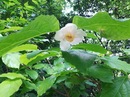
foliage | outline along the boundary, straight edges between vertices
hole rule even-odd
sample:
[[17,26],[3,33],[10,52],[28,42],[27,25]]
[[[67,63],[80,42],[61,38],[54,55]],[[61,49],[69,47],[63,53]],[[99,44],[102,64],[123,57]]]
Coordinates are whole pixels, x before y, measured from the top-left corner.
[[[67,97],[128,97],[130,94],[130,79],[129,75],[130,71],[130,53],[129,44],[127,43],[130,38],[129,30],[130,20],[126,19],[122,21],[119,19],[114,19],[106,12],[99,12],[92,17],[88,18],[84,17],[86,15],[78,14],[81,16],[74,16],[72,22],[85,31],[86,35],[84,42],[74,46],[69,50],[64,51],[60,50],[57,42],[53,38],[56,31],[59,30],[59,27],[64,25],[64,23],[66,22],[61,14],[62,12],[62,6],[65,2],[61,0],[4,0],[0,1],[1,9],[0,8],[1,15],[0,26],[1,24],[0,31],[1,34],[0,39],[0,68],[1,66],[0,73],[0,93],[2,97]],[[124,47],[120,49],[122,51],[120,55],[115,53],[116,48],[111,47],[111,44],[116,46],[117,48],[120,44],[119,39],[123,44],[126,39],[126,43]],[[84,0],[77,0],[72,3],[78,3],[82,2],[80,6],[84,3],[85,4]],[[106,2],[105,0],[102,2],[99,0],[99,4]],[[113,44],[119,41],[118,45]],[[109,0],[105,5],[110,3]],[[60,12],[56,11],[57,8]],[[113,4],[116,0],[111,3]],[[62,18],[64,21],[61,22]],[[75,10],[76,12],[76,5]]]
[[117,0],[112,1],[114,0],[94,0],[96,1],[90,0],[76,0],[73,2],[72,0],[68,0],[68,2],[72,3],[71,5],[73,8],[75,12],[76,12],[81,16],[89,16],[89,17],[94,13],[98,12],[99,11],[105,11],[109,13],[113,16],[117,18],[129,18],[130,16],[129,11],[130,7],[130,3],[129,0],[124,0],[126,1],[122,0],[119,1]]
[[[127,31],[130,31],[130,27],[129,29],[130,23],[129,25],[130,21],[130,20],[128,20],[120,22],[116,20],[111,18],[108,14],[109,13],[104,13],[106,12],[102,13],[102,12],[97,14],[91,18],[86,19],[86,18],[79,17],[75,17],[73,22],[77,24],[79,25],[77,26],[84,28],[82,29],[97,31],[95,32],[100,32],[101,36],[107,38],[107,39],[116,40],[122,40],[129,39],[130,35],[130,33]],[[117,28],[119,29],[114,29]],[[100,18],[100,22],[99,20]],[[123,37],[120,37],[121,36]]]

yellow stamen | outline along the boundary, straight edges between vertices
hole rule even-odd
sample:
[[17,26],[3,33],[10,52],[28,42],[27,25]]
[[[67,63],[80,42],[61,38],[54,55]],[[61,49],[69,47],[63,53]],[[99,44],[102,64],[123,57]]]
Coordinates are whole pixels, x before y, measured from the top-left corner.
[[70,33],[66,33],[68,34],[65,34],[65,39],[70,42],[72,42],[74,39],[74,35]]

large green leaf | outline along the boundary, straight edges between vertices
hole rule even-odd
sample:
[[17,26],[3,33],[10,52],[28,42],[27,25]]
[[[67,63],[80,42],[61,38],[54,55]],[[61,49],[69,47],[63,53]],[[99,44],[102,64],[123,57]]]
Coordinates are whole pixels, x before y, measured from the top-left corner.
[[121,78],[116,78],[112,84],[103,84],[102,93],[101,91],[101,96],[99,97],[129,97],[130,95],[130,79],[129,81],[127,77],[119,77]]
[[37,86],[37,90],[38,96],[40,96],[46,92],[49,88],[51,88],[54,83],[56,79],[56,77],[55,76],[51,76],[49,77],[44,80],[39,82]]
[[111,70],[108,68],[101,65],[93,65],[94,60],[95,62],[96,55],[88,53],[85,51],[71,50],[69,51],[64,51],[62,52],[63,56],[67,62],[71,63],[73,65],[81,72],[88,75],[89,76],[94,77],[92,78],[97,78],[104,82],[109,82],[109,83],[113,81],[111,80],[115,77],[113,77],[113,73],[112,70]]
[[104,54],[108,53],[107,52],[107,50],[101,46],[96,44],[89,44],[81,43],[83,44],[79,44],[72,47],[75,49],[83,49],[92,51],[97,52]]
[[90,18],[81,17],[77,16],[74,17],[73,22],[74,23],[80,28],[82,28],[88,30],[92,30],[97,32],[101,32],[101,35],[106,38],[114,40],[119,40],[130,39],[130,20],[122,21],[116,20],[110,17],[108,13],[104,12],[98,12],[97,14]]
[[42,15],[38,17],[33,21],[26,27],[23,28],[20,32],[12,34],[8,36],[0,41],[0,56],[1,56],[7,52],[11,49],[14,48],[14,47],[19,45],[32,38],[38,36],[42,34],[45,34],[47,32],[53,32],[58,30],[59,28],[59,23],[55,17],[53,16],[48,16]]
[[124,61],[119,60],[118,58],[113,56],[114,57],[106,57],[102,58],[102,59],[104,63],[105,64],[111,68],[114,69],[121,70],[125,72],[130,73],[130,64],[129,64]]
[[17,91],[18,91],[18,90],[22,83],[22,80],[20,79],[16,79],[18,80],[7,80],[3,81],[0,85],[0,96],[3,97],[9,97]]
[[95,62],[96,55],[88,53],[85,51],[74,50],[71,50],[67,51],[62,51],[62,54],[66,61],[70,63],[76,67],[77,69],[83,73],[87,74],[87,70],[91,65],[92,67],[94,60]]

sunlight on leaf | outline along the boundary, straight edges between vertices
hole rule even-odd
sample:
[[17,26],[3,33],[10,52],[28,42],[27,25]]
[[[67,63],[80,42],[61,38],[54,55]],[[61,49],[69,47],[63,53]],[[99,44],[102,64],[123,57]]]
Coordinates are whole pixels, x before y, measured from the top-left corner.
[[22,74],[14,73],[4,73],[0,75],[0,77],[8,77],[6,78],[13,79],[20,78],[25,80],[26,79]]
[[9,97],[15,93],[17,90],[18,92],[20,85],[21,87],[22,81],[21,79],[16,79],[18,80],[6,80],[1,83],[0,84],[0,96],[3,97]]
[[56,77],[55,76],[51,76],[42,81],[39,81],[37,85],[37,90],[38,96],[42,96],[42,94],[43,94],[50,88],[51,88],[54,83],[56,79]]
[[6,65],[9,67],[14,68],[19,68],[20,66],[20,53],[11,53],[7,54],[3,56],[2,55],[2,60],[5,64]]
[[37,45],[31,44],[24,44],[19,46],[18,46],[9,51],[10,52],[15,52],[22,51],[27,50],[25,51],[37,50]]

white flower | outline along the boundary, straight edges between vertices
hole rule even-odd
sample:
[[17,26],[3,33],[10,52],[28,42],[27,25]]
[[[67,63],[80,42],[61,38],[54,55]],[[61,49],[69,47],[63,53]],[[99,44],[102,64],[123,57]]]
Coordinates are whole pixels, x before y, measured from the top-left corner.
[[66,26],[62,28],[58,31],[56,33],[54,38],[56,39],[54,40],[60,41],[60,46],[61,50],[67,50],[72,46],[70,45],[75,45],[80,43],[80,41],[81,43],[83,39],[84,41],[84,36],[86,36],[86,34],[83,30],[79,29],[78,29],[76,25],[72,23],[67,23],[69,24],[65,25]]
[[19,68],[20,66],[20,53],[16,52],[17,53],[10,53],[3,56],[2,55],[2,60],[5,64],[6,65],[9,67],[14,68]]

